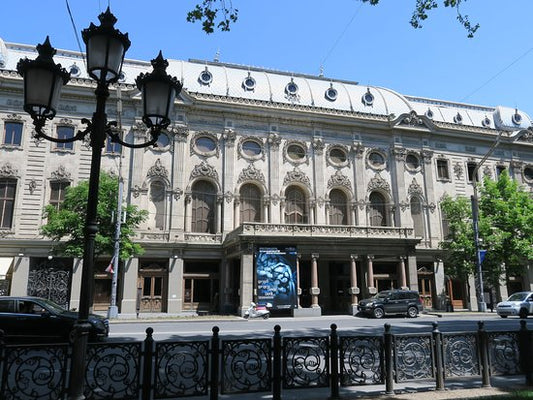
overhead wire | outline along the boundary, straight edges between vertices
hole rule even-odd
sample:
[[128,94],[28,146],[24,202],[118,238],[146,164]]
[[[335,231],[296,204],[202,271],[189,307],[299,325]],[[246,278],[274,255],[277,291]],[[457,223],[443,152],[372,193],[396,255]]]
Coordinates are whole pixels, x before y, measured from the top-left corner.
[[82,49],[77,27],[76,26],[70,6],[68,0],[65,0],[66,2],[67,11],[69,15],[70,19],[74,32],[75,36],[81,56],[82,57],[85,68],[86,69],[88,68],[87,67],[85,55]]

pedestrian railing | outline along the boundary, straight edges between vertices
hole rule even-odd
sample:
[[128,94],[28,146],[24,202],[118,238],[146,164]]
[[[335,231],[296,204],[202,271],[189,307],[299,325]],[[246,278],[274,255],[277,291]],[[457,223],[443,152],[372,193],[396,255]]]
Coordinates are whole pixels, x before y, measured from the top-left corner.
[[[526,375],[526,384],[531,385],[533,373],[532,331],[528,330],[525,321],[521,319],[518,331],[485,331],[483,322],[479,322],[478,331],[441,333],[435,321],[431,332],[415,334],[392,334],[390,324],[386,324],[383,335],[339,335],[335,324],[331,325],[329,334],[324,336],[282,336],[280,326],[276,324],[272,338],[258,338],[220,339],[218,327],[213,327],[211,338],[203,340],[153,341],[153,328],[146,329],[146,340],[137,342],[115,341],[89,344],[86,360],[85,395],[86,399],[173,399],[192,396],[208,396],[210,400],[218,399],[220,395],[235,395],[254,392],[270,392],[274,400],[282,399],[285,390],[300,388],[329,388],[331,399],[339,398],[340,387],[372,385],[384,385],[385,393],[394,394],[394,384],[412,381],[434,381],[436,391],[445,389],[446,381],[453,378],[480,379],[483,386],[490,386],[490,377],[498,375]],[[48,344],[44,345],[0,345],[0,378],[2,398],[6,400],[27,400],[64,399],[68,390],[72,349],[69,344]]]

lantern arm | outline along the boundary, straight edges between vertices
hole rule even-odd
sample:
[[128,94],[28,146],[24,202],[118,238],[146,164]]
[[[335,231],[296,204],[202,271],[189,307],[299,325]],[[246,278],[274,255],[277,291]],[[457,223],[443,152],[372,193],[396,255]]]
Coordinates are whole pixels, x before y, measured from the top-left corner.
[[[35,133],[34,138],[38,139],[45,139],[55,143],[69,143],[80,140],[83,140],[90,131],[90,127],[86,128],[87,129],[81,131],[79,130],[73,137],[69,138],[62,139],[53,137],[48,135],[43,131],[44,123],[44,119],[38,119],[34,121],[34,125]],[[88,120],[82,118],[81,122],[86,124]]]
[[112,142],[117,143],[121,145],[126,147],[135,149],[136,148],[143,148],[151,146],[157,147],[157,141],[159,137],[161,129],[150,128],[150,132],[151,140],[147,141],[143,143],[135,144],[127,143],[121,139],[116,128],[117,124],[116,121],[109,121],[106,132],[109,137],[110,137]]

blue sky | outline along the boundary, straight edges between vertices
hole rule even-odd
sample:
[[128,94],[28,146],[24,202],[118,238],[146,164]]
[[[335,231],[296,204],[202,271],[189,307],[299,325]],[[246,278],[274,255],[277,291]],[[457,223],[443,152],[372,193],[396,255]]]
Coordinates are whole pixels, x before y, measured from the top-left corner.
[[[490,106],[502,105],[521,109],[533,117],[533,0],[468,0],[462,10],[473,21],[482,25],[473,39],[467,39],[465,30],[457,23],[455,10],[442,7],[433,11],[422,29],[412,29],[409,22],[415,0],[381,0],[382,4],[374,7],[356,0],[233,0],[233,6],[239,9],[239,20],[229,32],[206,35],[199,24],[186,23],[186,14],[199,0],[109,0],[111,9],[118,19],[117,28],[129,34],[132,43],[127,58],[146,60],[154,58],[160,48],[166,58],[213,60],[218,51],[220,61],[299,73],[318,75],[322,64],[325,77],[359,82],[360,84],[386,87],[404,94]],[[4,41],[29,44],[41,43],[48,34],[54,47],[72,50],[79,49],[64,0],[3,1],[0,36]],[[87,27],[90,22],[98,23],[97,15],[107,7],[108,0],[68,0],[78,31]]]

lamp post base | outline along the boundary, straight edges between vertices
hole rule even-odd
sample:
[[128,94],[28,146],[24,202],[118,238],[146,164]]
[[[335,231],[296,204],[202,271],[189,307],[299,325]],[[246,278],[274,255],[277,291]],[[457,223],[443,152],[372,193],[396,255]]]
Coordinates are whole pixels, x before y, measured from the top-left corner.
[[118,307],[116,306],[109,306],[107,314],[107,317],[110,319],[114,319],[118,318]]
[[487,306],[486,302],[482,301],[480,302],[478,302],[478,311],[481,312],[486,312],[487,310]]

